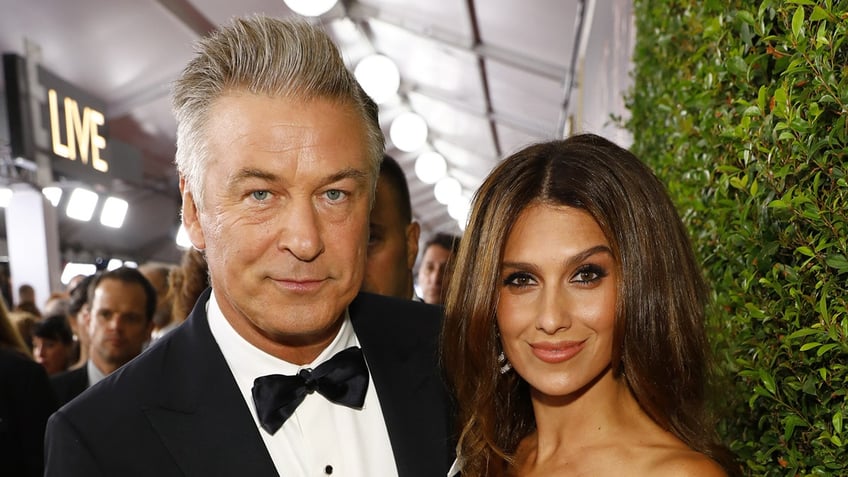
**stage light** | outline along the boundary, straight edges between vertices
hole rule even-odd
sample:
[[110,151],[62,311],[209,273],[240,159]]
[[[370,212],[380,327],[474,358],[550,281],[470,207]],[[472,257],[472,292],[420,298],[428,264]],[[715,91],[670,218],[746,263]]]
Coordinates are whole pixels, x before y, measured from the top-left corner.
[[413,112],[404,112],[397,116],[392,122],[390,129],[390,138],[395,147],[403,151],[410,152],[418,150],[426,143],[428,131],[427,125],[424,119],[419,115]]
[[82,188],[75,188],[72,192],[66,208],[66,215],[71,218],[82,221],[89,221],[93,214],[99,197],[95,192]]
[[415,165],[415,172],[419,180],[427,184],[433,184],[445,176],[447,169],[447,165],[443,156],[437,152],[431,151],[422,153],[416,160]]
[[63,192],[61,188],[56,186],[47,186],[42,189],[42,193],[54,207],[58,206],[62,196]]
[[334,7],[338,0],[284,0],[284,3],[294,12],[304,16],[317,17],[327,12]]
[[455,179],[448,176],[438,181],[434,188],[434,194],[438,202],[445,205],[449,204],[453,200],[462,194],[461,184]]
[[100,221],[102,225],[114,228],[120,228],[124,221],[128,208],[128,201],[114,197],[108,197],[104,203],[100,217]]
[[359,61],[354,71],[355,76],[366,93],[378,104],[382,104],[396,95],[400,84],[400,77],[398,69],[394,62],[386,56],[377,54],[373,54],[366,57]]

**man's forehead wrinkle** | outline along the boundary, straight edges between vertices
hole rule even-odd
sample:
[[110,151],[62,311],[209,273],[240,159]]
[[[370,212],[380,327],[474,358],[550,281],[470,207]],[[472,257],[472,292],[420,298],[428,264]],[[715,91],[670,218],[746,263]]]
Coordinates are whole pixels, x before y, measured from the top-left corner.
[[272,172],[258,168],[253,168],[247,167],[236,170],[235,173],[231,175],[229,182],[236,183],[246,179],[256,178],[271,181],[278,180],[278,175]]

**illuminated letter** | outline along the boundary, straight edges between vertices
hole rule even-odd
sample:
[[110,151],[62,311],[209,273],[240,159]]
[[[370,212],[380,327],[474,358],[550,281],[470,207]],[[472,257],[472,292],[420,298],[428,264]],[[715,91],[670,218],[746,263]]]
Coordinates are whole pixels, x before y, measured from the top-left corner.
[[104,173],[108,171],[109,165],[106,159],[100,157],[100,151],[106,147],[106,140],[99,134],[98,127],[104,125],[104,116],[99,112],[95,110],[86,108],[87,115],[90,119],[92,125],[90,129],[91,134],[92,156],[92,164],[95,169]]
[[[77,138],[75,136],[74,121],[79,122],[79,109],[76,101],[68,97],[64,99],[66,129],[68,140],[68,147],[69,155],[67,157],[72,160],[75,160],[77,156],[76,149]],[[87,157],[84,157],[82,162],[87,163]]]
[[[73,103],[73,109],[76,113],[67,117],[72,124],[69,128],[69,138],[73,132],[79,149],[81,161],[86,165],[88,162],[88,154],[90,142],[89,135],[90,135],[89,112],[89,107],[84,107],[82,119],[80,117],[78,107],[75,101],[71,100]],[[66,115],[68,110],[68,99],[66,99]]]
[[51,89],[48,92],[48,98],[50,117],[50,124],[53,152],[57,155],[62,157],[69,158],[69,147],[61,142],[59,126],[59,118],[57,102],[57,94],[55,90]]

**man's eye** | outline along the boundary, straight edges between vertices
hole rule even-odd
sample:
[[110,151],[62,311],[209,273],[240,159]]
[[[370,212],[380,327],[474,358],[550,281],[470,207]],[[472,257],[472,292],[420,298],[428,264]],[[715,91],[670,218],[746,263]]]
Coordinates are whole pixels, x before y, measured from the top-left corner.
[[258,201],[263,201],[268,199],[270,194],[267,190],[260,190],[258,191],[253,191],[251,194],[254,199]]
[[340,190],[332,189],[325,192],[326,197],[332,201],[337,201],[343,198],[344,196],[344,192]]

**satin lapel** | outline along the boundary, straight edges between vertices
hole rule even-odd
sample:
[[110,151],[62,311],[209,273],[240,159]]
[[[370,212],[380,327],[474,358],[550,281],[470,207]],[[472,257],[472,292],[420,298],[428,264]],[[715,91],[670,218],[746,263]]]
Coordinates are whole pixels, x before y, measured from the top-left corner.
[[[407,304],[394,300],[385,301],[380,297],[362,294],[350,306],[351,320],[363,350],[380,402],[400,477],[444,475],[450,462],[447,439],[448,419],[446,398],[438,370],[435,342],[440,318],[433,307],[422,308],[418,306],[411,309],[401,305]],[[432,322],[424,327],[410,325],[403,320],[427,320]]]
[[277,475],[275,468],[231,373],[210,331],[204,306],[210,295],[209,289],[201,297],[186,324],[171,332],[173,336],[164,345],[168,346],[161,381],[155,385],[162,390],[157,401],[144,410],[148,419],[186,475],[241,475],[260,476]]

